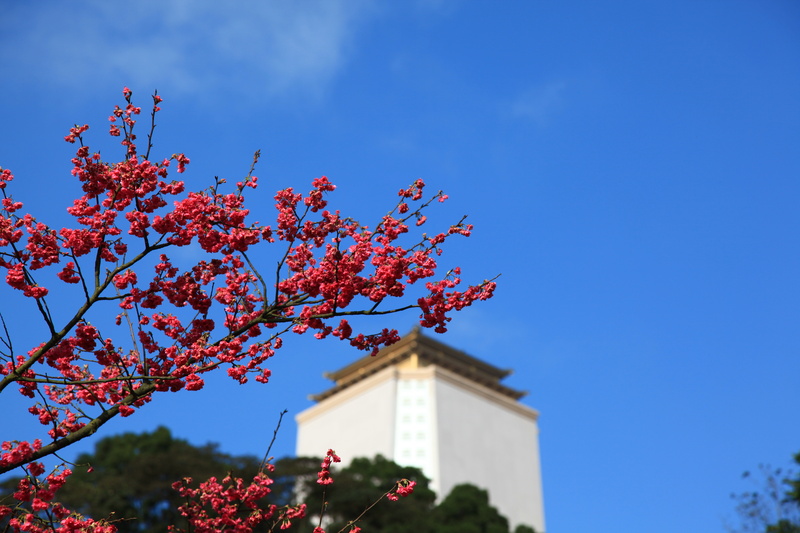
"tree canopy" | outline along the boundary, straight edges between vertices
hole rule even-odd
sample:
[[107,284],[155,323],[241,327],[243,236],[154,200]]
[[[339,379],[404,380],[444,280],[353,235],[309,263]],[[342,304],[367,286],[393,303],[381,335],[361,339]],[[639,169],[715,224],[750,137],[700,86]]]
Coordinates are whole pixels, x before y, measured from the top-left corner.
[[461,484],[454,487],[435,509],[434,520],[437,524],[437,533],[508,533],[509,529],[508,520],[499,513],[496,508],[490,505],[487,491],[470,484]]
[[[731,530],[743,533],[800,533],[800,471],[788,470],[761,465],[759,473],[754,476],[749,472],[744,472],[743,477],[754,479],[756,486],[754,490],[731,496],[737,501],[736,509],[739,519],[739,525]],[[794,455],[794,462],[800,466],[800,452]]]
[[[398,479],[409,479],[416,482],[413,495],[393,502],[382,500],[357,522],[366,531],[379,531],[387,533],[399,533],[410,531],[424,533],[436,531],[430,520],[436,495],[429,487],[429,481],[419,468],[401,466],[379,455],[374,458],[356,458],[347,466],[332,473],[336,482],[322,489],[311,477],[304,476],[301,491],[308,506],[308,530],[317,525],[324,502],[330,502],[325,507],[325,517],[323,521],[328,531],[338,531],[360,515],[375,502],[377,497],[391,488]],[[280,470],[283,465],[279,463],[275,469]]]

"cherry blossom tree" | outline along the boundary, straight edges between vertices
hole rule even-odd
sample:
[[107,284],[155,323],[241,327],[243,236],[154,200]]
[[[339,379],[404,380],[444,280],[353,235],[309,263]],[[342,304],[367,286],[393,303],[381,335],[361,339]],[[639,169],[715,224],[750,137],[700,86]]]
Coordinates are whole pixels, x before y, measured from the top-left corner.
[[[71,172],[82,192],[67,208],[72,224],[56,229],[28,212],[10,193],[14,177],[10,169],[0,169],[0,267],[8,287],[21,293],[48,332],[42,339],[13,338],[4,322],[0,348],[0,394],[20,393],[31,401],[29,411],[43,426],[42,438],[1,441],[0,472],[24,472],[12,503],[0,502],[0,515],[13,531],[114,531],[113,523],[76,516],[56,502],[56,492],[68,479],[71,470],[64,465],[46,474],[42,460],[91,435],[114,417],[128,417],[163,393],[201,390],[207,373],[223,370],[233,381],[269,381],[268,363],[288,334],[335,337],[371,354],[399,339],[396,329],[366,333],[355,329],[354,317],[383,315],[417,309],[421,326],[444,332],[453,312],[491,297],[496,285],[492,279],[459,290],[461,273],[457,267],[440,273],[438,262],[445,242],[455,235],[468,236],[473,228],[462,219],[442,232],[429,235],[416,229],[426,224],[425,210],[448,198],[442,191],[426,196],[422,179],[400,190],[394,207],[371,227],[328,208],[328,196],[336,187],[324,176],[313,180],[307,195],[286,187],[275,194],[276,222],[270,226],[254,222],[246,202],[248,191],[259,186],[254,172],[258,151],[248,174],[234,185],[217,178],[206,190],[188,191],[184,182],[168,177],[172,171],[182,174],[191,160],[182,153],[159,159],[151,158],[156,117],[163,99],[155,93],[145,144],[140,147],[134,130],[142,109],[133,104],[131,90],[124,88],[125,105],[114,107],[109,134],[121,140],[124,155],[119,162],[106,162],[83,141],[89,125],[74,126],[64,140],[77,146]],[[267,520],[284,527],[304,509],[260,507],[258,503],[270,490],[267,464],[251,482],[233,478],[211,479],[193,488],[186,479],[175,486],[189,501],[182,511],[195,531],[247,531]],[[386,494],[391,498],[409,493],[414,484],[403,479]],[[260,265],[253,256],[262,247],[272,247],[274,262]],[[330,482],[329,465],[337,456],[330,450],[320,473],[320,483]],[[197,253],[175,254],[182,247]]]

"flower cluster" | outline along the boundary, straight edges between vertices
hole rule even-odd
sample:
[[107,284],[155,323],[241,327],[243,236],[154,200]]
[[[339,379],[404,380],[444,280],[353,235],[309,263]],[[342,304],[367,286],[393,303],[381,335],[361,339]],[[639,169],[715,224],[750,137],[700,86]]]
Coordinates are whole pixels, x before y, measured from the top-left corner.
[[24,467],[25,476],[18,481],[16,490],[11,496],[17,502],[15,506],[0,505],[0,520],[7,519],[7,526],[10,531],[32,533],[62,533],[77,532],[114,533],[118,529],[105,520],[97,520],[81,516],[71,512],[62,505],[54,500],[56,493],[65,483],[72,472],[68,469],[58,469],[42,479],[45,469],[43,463],[33,462]]
[[[177,482],[173,486],[181,496],[187,499],[187,503],[180,507],[181,514],[186,517],[190,525],[190,530],[199,533],[212,533],[220,531],[235,533],[250,533],[255,526],[276,516],[277,509],[275,505],[261,505],[260,501],[270,493],[270,485],[274,482],[263,472],[259,472],[249,484],[241,478],[237,478],[230,475],[219,481],[214,477],[200,484],[198,488],[191,488],[192,478],[186,478]],[[278,517],[283,529],[289,527],[291,519],[304,517],[304,508],[287,508]],[[175,527],[171,527],[170,531],[182,531]]]
[[389,500],[396,501],[401,497],[405,497],[413,493],[416,482],[406,479],[400,479],[396,484],[393,490],[389,491],[386,495]]
[[332,484],[334,480],[331,475],[330,470],[331,464],[341,462],[340,457],[331,449],[329,449],[321,464],[321,469],[318,473],[317,484],[327,485]]

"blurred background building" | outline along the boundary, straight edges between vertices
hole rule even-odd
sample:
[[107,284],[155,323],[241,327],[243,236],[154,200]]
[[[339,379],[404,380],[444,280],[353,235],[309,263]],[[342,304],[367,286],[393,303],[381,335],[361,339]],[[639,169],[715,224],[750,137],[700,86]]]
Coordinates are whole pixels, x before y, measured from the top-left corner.
[[341,454],[344,462],[355,457],[373,457],[380,454],[402,465],[419,467],[432,481],[431,486],[440,499],[459,483],[470,483],[488,490],[491,503],[509,520],[511,527],[524,523],[544,532],[544,515],[538,437],[538,411],[518,402],[527,393],[504,386],[500,381],[512,372],[498,368],[428,337],[415,328],[412,332],[374,357],[368,356],[326,376],[335,382],[333,387],[312,397],[317,404],[298,414],[297,456],[316,456],[324,448],[331,447]]

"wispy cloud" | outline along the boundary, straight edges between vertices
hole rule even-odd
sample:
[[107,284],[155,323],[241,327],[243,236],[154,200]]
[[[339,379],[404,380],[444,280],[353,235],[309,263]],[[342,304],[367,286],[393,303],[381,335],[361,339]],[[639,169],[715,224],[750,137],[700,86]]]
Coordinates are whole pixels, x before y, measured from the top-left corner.
[[210,88],[228,90],[236,97],[298,92],[318,96],[344,66],[358,26],[372,11],[369,0],[327,0],[252,2],[222,2],[211,0],[143,0],[121,4],[104,0],[89,0],[81,2],[40,2],[3,8],[4,31],[0,38],[0,64],[5,72],[16,72],[18,79],[65,88],[74,88],[101,83],[118,83],[118,79],[145,87],[155,87],[190,93]]
[[533,121],[540,126],[545,126],[550,118],[561,108],[564,102],[564,94],[567,87],[566,81],[552,81],[529,89],[518,96],[511,106],[511,114],[514,116],[528,119]]

